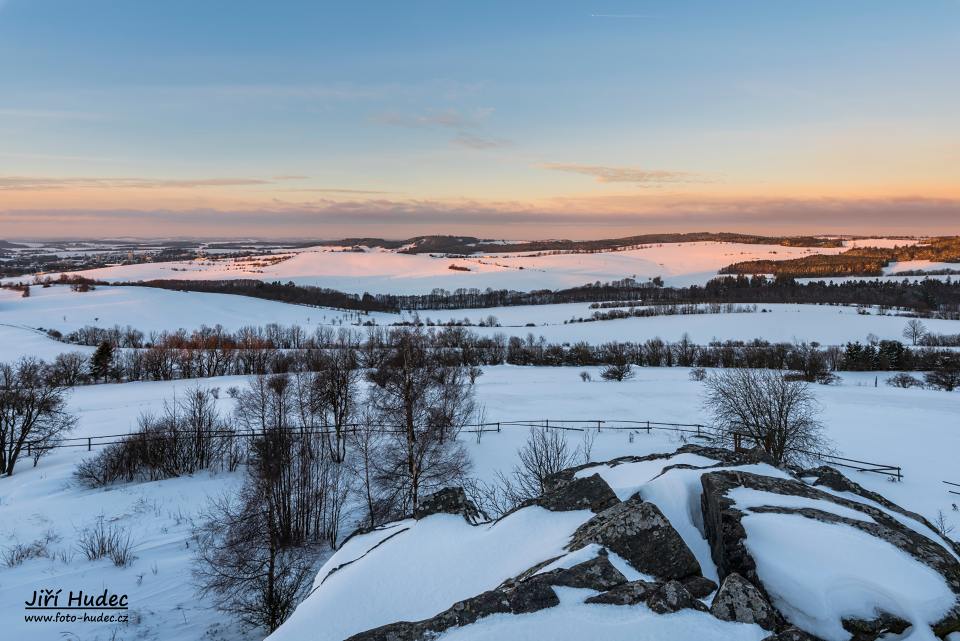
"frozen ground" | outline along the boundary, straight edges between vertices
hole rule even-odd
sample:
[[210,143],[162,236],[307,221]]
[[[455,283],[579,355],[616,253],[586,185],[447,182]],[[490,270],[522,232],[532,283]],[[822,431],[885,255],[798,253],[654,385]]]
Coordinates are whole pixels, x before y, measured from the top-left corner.
[[[33,287],[28,299],[11,290],[0,290],[0,362],[29,354],[50,358],[61,352],[78,350],[77,346],[61,344],[46,337],[35,328],[52,328],[66,333],[88,325],[103,327],[130,325],[146,333],[181,328],[188,330],[219,324],[231,331],[247,325],[263,326],[269,323],[304,326],[309,333],[322,326],[339,327],[370,321],[383,325],[414,318],[414,314],[373,313],[366,315],[331,309],[308,307],[233,295],[185,292],[133,287],[99,287],[87,293],[74,292],[62,285],[47,288]],[[475,326],[471,330],[484,335],[542,336],[550,342],[565,343],[584,341],[595,344],[611,341],[641,341],[655,337],[674,342],[686,334],[696,343],[704,344],[714,340],[750,340],[760,337],[777,342],[816,341],[824,345],[837,345],[852,341],[864,341],[870,333],[882,339],[902,339],[905,317],[858,314],[855,307],[772,304],[758,306],[768,312],[650,317],[564,324],[572,318],[588,318],[594,312],[587,303],[567,304],[457,310],[424,310],[416,314],[422,321],[441,322],[469,320],[474,325],[494,315],[502,327],[487,328]],[[960,333],[959,321],[925,320],[930,332],[951,334]]]
[[[207,495],[216,495],[237,483],[236,476],[199,474],[194,477],[118,486],[106,491],[79,488],[70,476],[77,462],[90,454],[82,448],[56,451],[34,468],[22,464],[12,478],[0,479],[0,547],[37,540],[53,534],[52,550],[74,551],[70,562],[34,558],[15,568],[0,567],[0,604],[16,604],[39,585],[127,591],[137,619],[134,638],[181,641],[257,639],[255,632],[244,636],[194,594],[190,574],[189,526]],[[957,498],[947,493],[942,480],[957,481],[956,452],[960,450],[960,433],[954,428],[960,411],[960,394],[873,385],[873,374],[845,374],[841,386],[815,388],[829,435],[840,453],[865,460],[898,465],[903,467],[904,482],[892,484],[882,476],[847,471],[855,481],[933,520],[941,510],[950,524],[960,527],[960,514],[950,507]],[[639,368],[636,379],[622,383],[580,382],[577,368],[530,368],[504,366],[487,369],[478,382],[478,398],[486,407],[488,421],[549,419],[557,420],[623,419],[694,423],[706,421],[700,406],[701,384],[689,380],[686,370]],[[163,401],[193,385],[227,387],[244,383],[240,377],[205,380],[90,386],[75,389],[70,403],[81,419],[74,436],[121,433],[132,429],[141,410],[159,409]],[[137,543],[137,559],[129,568],[117,569],[107,561],[89,562],[75,551],[77,532],[93,523],[101,513],[107,521],[130,528]],[[472,435],[465,435],[477,477],[491,479],[496,470],[507,470],[514,464],[517,450],[526,437],[525,428],[503,428],[503,432],[484,434],[479,444]],[[670,451],[683,443],[677,434],[665,431],[629,433],[601,429],[592,451],[592,460],[604,460],[620,455]],[[109,630],[71,630],[11,620],[7,638],[47,640],[61,639],[60,631],[82,632],[81,639],[110,639]],[[532,634],[534,618],[500,623],[496,629],[513,639]],[[546,619],[563,626],[569,615],[543,613]],[[626,633],[611,619],[611,639]],[[702,638],[724,638],[718,628]],[[222,393],[221,407],[228,412],[231,403]],[[580,433],[570,432],[571,445],[579,443]],[[589,607],[572,615],[592,616]]]

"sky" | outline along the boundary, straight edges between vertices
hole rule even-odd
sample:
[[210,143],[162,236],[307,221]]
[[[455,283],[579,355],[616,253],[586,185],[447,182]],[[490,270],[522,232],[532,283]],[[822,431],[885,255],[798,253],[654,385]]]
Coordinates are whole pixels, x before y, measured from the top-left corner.
[[278,238],[403,237],[424,234],[468,234],[491,238],[594,238],[664,231],[742,231],[756,233],[960,234],[960,0],[590,0],[435,1],[59,0],[0,0],[0,238],[140,236],[198,236]]

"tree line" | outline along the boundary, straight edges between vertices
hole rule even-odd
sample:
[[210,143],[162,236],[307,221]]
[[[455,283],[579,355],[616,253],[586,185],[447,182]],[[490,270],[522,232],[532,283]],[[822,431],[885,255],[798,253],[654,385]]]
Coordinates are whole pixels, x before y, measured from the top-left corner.
[[487,308],[511,306],[633,301],[645,305],[668,304],[753,304],[776,303],[849,305],[871,305],[889,309],[911,310],[916,313],[944,318],[960,318],[960,281],[927,279],[919,282],[899,281],[857,281],[838,283],[819,281],[800,283],[792,277],[737,274],[718,277],[705,284],[685,287],[664,287],[660,277],[643,282],[629,278],[605,283],[597,282],[581,286],[556,290],[536,290],[527,292],[472,288],[461,288],[453,291],[437,288],[427,295],[368,294],[356,295],[323,288],[285,283],[250,280],[198,281],[158,280],[116,286],[148,286],[173,290],[237,294],[284,302],[325,307],[334,307],[361,312],[388,312]]
[[[654,337],[643,341],[628,341],[555,343],[529,333],[524,337],[501,334],[482,335],[461,326],[424,327],[416,324],[429,348],[443,353],[453,366],[478,367],[506,364],[530,366],[599,366],[628,364],[655,367],[758,368],[805,371],[811,358],[823,363],[826,371],[925,371],[949,366],[958,354],[949,348],[924,345],[952,345],[957,337],[923,332],[914,339],[914,345],[871,337],[864,343],[852,342],[842,346],[823,346],[818,343],[779,343],[762,339],[714,341],[699,345],[686,335],[673,342]],[[190,379],[234,375],[259,375],[317,371],[330,351],[348,349],[360,354],[382,353],[389,348],[392,334],[403,328],[379,326],[361,329],[320,327],[311,333],[296,325],[287,327],[273,324],[262,327],[244,327],[232,333],[219,326],[152,334],[148,342],[136,328],[84,328],[66,337],[98,346],[91,356],[76,351],[58,355],[49,366],[49,375],[65,386],[107,382]]]
[[773,274],[779,276],[802,277],[828,277],[861,276],[874,277],[883,275],[883,270],[893,262],[919,260],[938,262],[960,263],[960,236],[928,239],[922,243],[888,248],[868,247],[853,247],[839,254],[816,254],[793,259],[777,260],[764,259],[738,262],[721,269],[720,274]]

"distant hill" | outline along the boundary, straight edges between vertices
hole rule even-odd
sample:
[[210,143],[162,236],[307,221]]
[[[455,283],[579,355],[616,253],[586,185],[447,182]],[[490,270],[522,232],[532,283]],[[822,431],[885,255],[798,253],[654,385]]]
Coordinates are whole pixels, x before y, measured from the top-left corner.
[[23,249],[28,246],[0,239],[0,249]]
[[512,243],[466,236],[448,236],[440,235],[416,237],[401,241],[372,238],[354,238],[323,242],[324,245],[361,245],[394,249],[413,254],[429,253],[467,254],[476,252],[505,253],[562,251],[567,252],[586,252],[607,251],[641,245],[672,243],[701,242],[705,241],[750,244],[775,245],[794,247],[843,247],[843,241],[839,239],[808,236],[766,236],[732,233],[694,232],[690,233],[674,233],[648,234],[609,239],[576,241],[568,240],[525,241]]

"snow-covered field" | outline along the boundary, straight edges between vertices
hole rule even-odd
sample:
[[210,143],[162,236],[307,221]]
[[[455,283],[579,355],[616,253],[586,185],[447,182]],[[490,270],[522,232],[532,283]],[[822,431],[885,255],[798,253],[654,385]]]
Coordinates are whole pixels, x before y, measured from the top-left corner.
[[[241,634],[194,594],[190,572],[190,525],[207,496],[226,491],[239,481],[235,475],[202,473],[190,478],[122,485],[104,491],[79,488],[70,475],[78,462],[89,455],[85,448],[57,450],[34,468],[25,462],[10,479],[0,479],[0,534],[5,546],[51,537],[50,551],[65,551],[69,560],[32,559],[15,568],[0,567],[0,603],[7,604],[28,598],[34,589],[51,586],[127,592],[135,621],[124,638],[178,640],[258,638],[255,633]],[[954,428],[960,411],[960,395],[926,390],[875,387],[873,374],[844,374],[841,386],[815,387],[828,433],[841,455],[903,467],[904,481],[895,484],[878,475],[846,471],[855,481],[932,520],[943,510],[949,523],[960,527],[960,515],[950,507],[957,498],[947,493],[943,480],[958,481],[955,455],[960,449],[960,433]],[[652,420],[693,423],[707,420],[700,406],[701,384],[689,380],[686,370],[640,368],[635,379],[621,383],[581,382],[575,368],[530,368],[503,366],[487,369],[478,382],[478,400],[486,406],[488,420],[575,419]],[[77,387],[69,403],[80,419],[74,436],[122,433],[134,428],[139,412],[159,409],[175,392],[196,385],[224,388],[244,382],[236,378]],[[101,515],[110,523],[129,528],[136,542],[136,559],[129,568],[114,568],[109,561],[88,562],[75,548],[78,531],[91,525]],[[465,437],[477,477],[491,479],[495,471],[510,468],[526,435],[524,428],[504,428],[501,433],[485,434],[480,442]],[[677,433],[654,430],[651,434],[601,430],[592,451],[593,460],[676,449],[682,442]],[[83,639],[110,639],[110,628],[76,630],[10,620],[4,638],[57,640],[65,630]],[[627,618],[608,620],[611,638],[620,638],[639,615],[623,615]],[[590,613],[576,610],[536,615],[552,619]],[[476,542],[478,554],[488,545],[504,545],[504,539]],[[221,408],[229,412],[232,401],[221,395]],[[511,639],[515,627],[498,628]],[[658,630],[664,621],[644,620]],[[719,629],[703,634],[724,639]],[[572,445],[580,435],[571,431]]]
[[[557,254],[536,256],[513,253],[478,255],[454,259],[423,254],[405,254],[378,248],[360,252],[345,251],[341,248],[315,247],[289,253],[290,259],[265,265],[262,257],[236,260],[232,259],[148,263],[95,269],[76,273],[91,278],[115,282],[161,279],[236,279],[245,278],[321,286],[354,293],[424,294],[438,288],[453,290],[460,288],[528,290],[579,286],[588,283],[632,278],[643,281],[660,275],[668,285],[679,286],[703,283],[716,276],[719,269],[735,262],[760,259],[788,259],[816,253],[836,254],[845,248],[811,248],[710,242],[660,244],[634,250],[585,254]],[[450,265],[465,267],[471,271],[451,270]],[[7,278],[8,282],[25,280],[21,278]]]
[[[131,326],[146,333],[182,328],[188,330],[220,324],[230,332],[248,325],[261,326],[271,323],[303,326],[309,333],[322,326],[340,327],[371,321],[383,326],[414,318],[413,314],[374,313],[365,315],[338,310],[308,307],[233,295],[184,292],[134,287],[101,287],[82,294],[62,285],[46,288],[34,287],[27,299],[14,290],[0,290],[0,362],[31,354],[49,359],[61,352],[77,350],[77,346],[59,343],[37,332],[35,328],[56,329],[64,334],[89,325],[102,327]],[[475,326],[470,329],[483,335],[540,336],[555,343],[626,341],[642,341],[656,336],[673,342],[686,334],[699,345],[715,340],[750,340],[761,337],[771,341],[789,342],[816,341],[827,346],[865,340],[870,333],[882,339],[901,339],[906,318],[891,315],[859,314],[856,308],[810,305],[765,304],[759,307],[768,312],[706,314],[636,318],[580,323],[564,323],[574,318],[589,318],[593,311],[586,303],[457,310],[427,310],[416,313],[422,321],[438,323],[467,320]],[[960,333],[959,321],[925,320],[930,332],[951,334]],[[490,315],[496,317],[501,327],[476,327]]]

